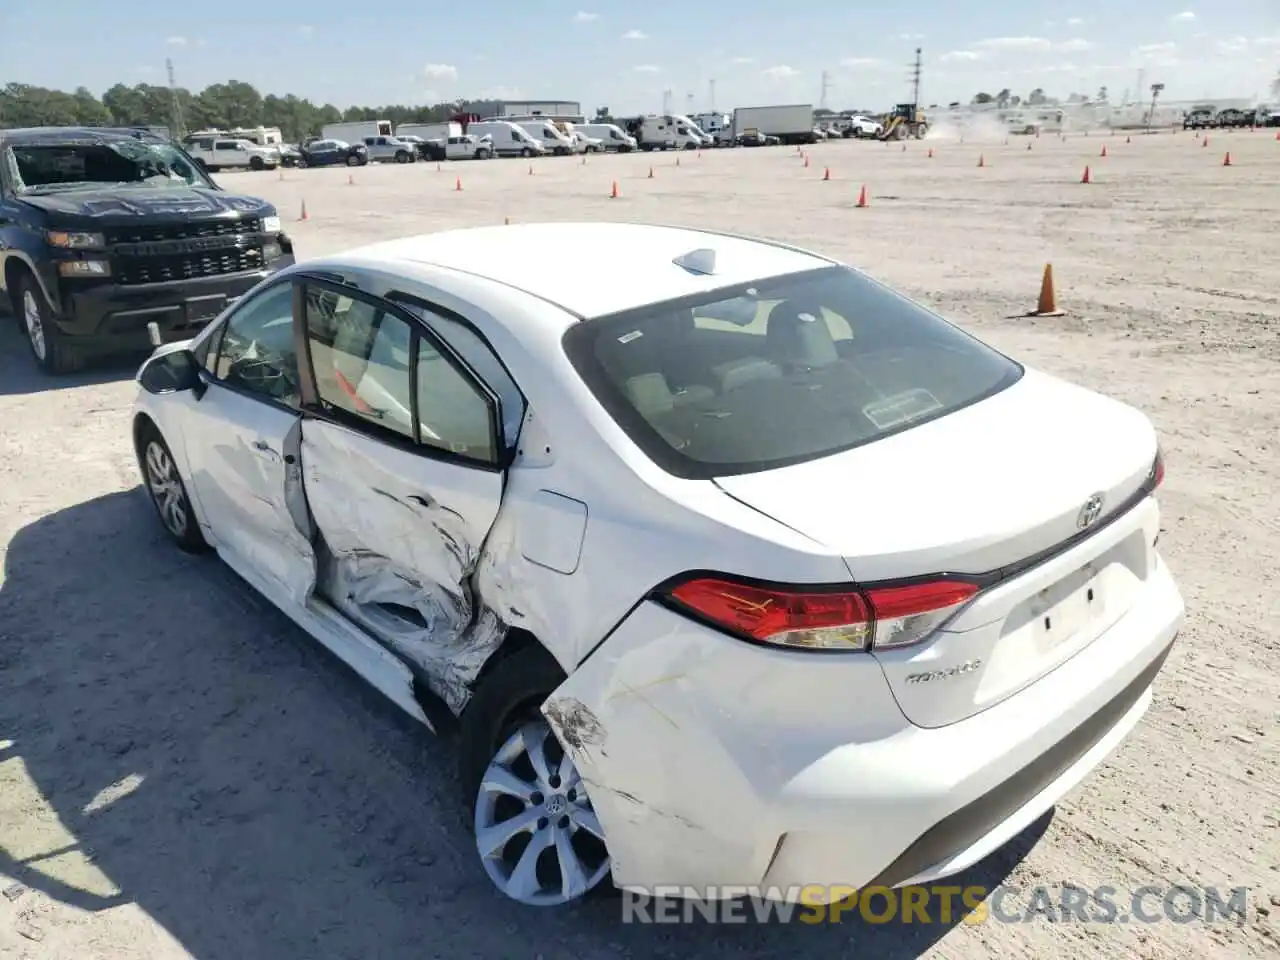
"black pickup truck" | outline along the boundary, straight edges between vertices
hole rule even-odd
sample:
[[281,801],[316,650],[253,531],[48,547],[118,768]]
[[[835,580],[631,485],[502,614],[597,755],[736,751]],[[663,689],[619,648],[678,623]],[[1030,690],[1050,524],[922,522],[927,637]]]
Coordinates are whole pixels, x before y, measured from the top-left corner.
[[155,322],[163,340],[187,339],[267,276],[294,261],[293,246],[274,207],[260,199],[230,194],[215,184],[178,145],[140,129],[38,128],[0,131],[0,286],[40,368],[52,374],[74,371],[97,357],[150,349],[149,324]]

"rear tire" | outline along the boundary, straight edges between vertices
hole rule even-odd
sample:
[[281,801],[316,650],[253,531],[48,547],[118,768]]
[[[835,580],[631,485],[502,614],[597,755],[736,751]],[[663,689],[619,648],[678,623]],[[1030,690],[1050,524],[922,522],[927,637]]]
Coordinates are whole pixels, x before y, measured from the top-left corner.
[[[478,856],[495,887],[517,902],[546,906],[564,905],[592,895],[613,891],[608,851],[585,785],[538,708],[564,680],[564,672],[542,646],[527,646],[501,659],[483,679],[460,720],[460,775],[472,818]],[[505,824],[506,839],[491,851],[480,846],[500,829]],[[533,867],[525,884],[517,875],[526,864]],[[526,817],[526,827],[513,829],[515,818]],[[567,858],[574,869],[560,868]],[[573,885],[565,883],[568,876],[577,878]],[[524,855],[533,850],[536,860]]]
[[262,171],[265,167],[265,163],[261,157],[254,156],[250,158],[249,166],[252,171]]
[[51,375],[67,374],[82,369],[88,360],[85,352],[61,331],[54,320],[53,311],[34,277],[24,272],[16,286],[15,297],[16,315],[37,366],[45,373]]

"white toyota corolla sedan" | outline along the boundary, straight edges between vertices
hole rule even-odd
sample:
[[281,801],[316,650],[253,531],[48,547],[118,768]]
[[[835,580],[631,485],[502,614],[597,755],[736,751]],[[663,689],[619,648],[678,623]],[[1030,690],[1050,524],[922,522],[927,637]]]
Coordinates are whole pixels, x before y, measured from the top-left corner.
[[811,251],[706,231],[605,222],[467,229],[393,241],[295,265],[265,281],[191,341],[160,347],[141,369],[133,438],[145,482],[167,532],[185,550],[209,548],[304,629],[422,723],[459,718],[463,776],[481,865],[504,893],[527,904],[563,904],[609,883],[638,892],[676,885],[709,897],[722,885],[757,885],[784,899],[803,885],[893,886],[943,877],[975,863],[1036,820],[1110,753],[1139,721],[1183,617],[1183,600],[1157,550],[1162,462],[1153,425],[1136,409],[1023,366],[857,271]]

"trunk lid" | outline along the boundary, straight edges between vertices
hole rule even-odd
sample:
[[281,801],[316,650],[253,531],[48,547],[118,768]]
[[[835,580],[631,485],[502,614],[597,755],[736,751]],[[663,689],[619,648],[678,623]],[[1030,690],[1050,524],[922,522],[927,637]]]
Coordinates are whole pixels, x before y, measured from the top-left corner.
[[[921,726],[938,726],[966,718],[1022,689],[1092,641],[1131,606],[1153,563],[1158,516],[1153,500],[1134,510],[1133,498],[1144,486],[1158,449],[1154,429],[1142,413],[1119,402],[1034,371],[1000,394],[929,423],[846,452],[786,468],[716,480],[730,495],[840,553],[857,583],[946,574],[986,575],[994,581],[929,640],[910,648],[875,651],[907,717]],[[1026,569],[1016,566],[1046,553],[1053,557]]]

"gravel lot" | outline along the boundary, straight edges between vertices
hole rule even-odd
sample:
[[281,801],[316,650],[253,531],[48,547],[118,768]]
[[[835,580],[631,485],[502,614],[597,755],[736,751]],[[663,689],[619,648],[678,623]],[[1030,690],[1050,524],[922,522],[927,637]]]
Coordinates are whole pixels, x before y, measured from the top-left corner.
[[[635,927],[608,900],[559,913],[524,910],[493,894],[472,850],[455,783],[452,745],[417,730],[213,560],[193,560],[168,547],[141,492],[128,440],[132,363],[56,382],[38,376],[11,322],[0,326],[0,956],[38,960],[395,958],[826,957],[868,952],[884,957],[1264,957],[1280,952],[1280,609],[1275,582],[1280,563],[1280,269],[1280,142],[1262,132],[1214,133],[1207,148],[1190,134],[911,144],[835,142],[812,147],[809,165],[786,148],[626,157],[518,160],[357,169],[311,170],[222,176],[227,188],[271,198],[290,222],[303,257],[438,228],[520,221],[611,218],[699,225],[774,236],[843,257],[929,303],[1023,360],[1129,400],[1154,417],[1167,448],[1163,549],[1187,596],[1188,626],[1155,688],[1155,704],[1133,738],[1038,827],[958,882],[1137,887],[1152,883],[1254,887],[1246,924],[871,924]],[[1014,319],[1034,305],[1042,267],[1053,262],[1064,319]],[[854,208],[864,182],[871,206]]]

